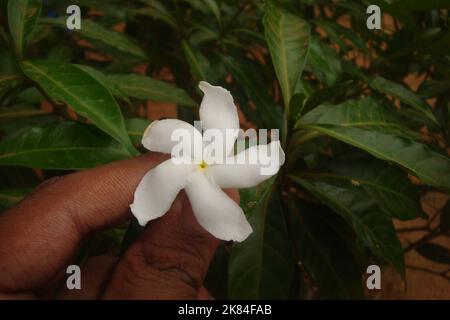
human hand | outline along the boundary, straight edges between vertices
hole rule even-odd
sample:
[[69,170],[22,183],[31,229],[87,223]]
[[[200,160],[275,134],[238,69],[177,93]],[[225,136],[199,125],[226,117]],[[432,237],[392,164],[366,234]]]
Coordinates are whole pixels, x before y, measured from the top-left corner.
[[[48,180],[21,202],[0,216],[0,299],[30,299],[48,297],[65,283],[67,266],[71,264],[83,239],[93,233],[120,223],[132,217],[129,208],[136,187],[144,174],[165,159],[163,154],[150,153],[133,159],[126,160]],[[149,223],[139,237],[120,258],[109,256],[99,256],[89,259],[81,268],[81,290],[59,290],[55,296],[61,298],[102,299],[194,299],[207,297],[207,291],[201,286],[209,265],[219,241],[207,232],[197,223],[186,195],[180,193],[167,214]],[[240,197],[236,190],[226,190],[227,194],[238,203]]]

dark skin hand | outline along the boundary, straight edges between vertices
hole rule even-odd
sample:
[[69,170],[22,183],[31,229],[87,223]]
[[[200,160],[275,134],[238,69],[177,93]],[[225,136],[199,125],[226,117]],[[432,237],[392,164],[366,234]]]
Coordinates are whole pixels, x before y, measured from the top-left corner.
[[[39,186],[32,194],[0,216],[0,299],[30,299],[54,297],[54,289],[58,287],[57,298],[104,299],[188,299],[209,298],[208,294],[202,285],[209,265],[219,241],[207,232],[197,223],[185,194],[180,193],[169,211],[162,217],[149,223],[137,239],[120,258],[109,256],[99,256],[89,259],[81,267],[81,290],[69,290],[65,288],[67,266],[72,264],[82,242],[91,234],[113,226],[132,218],[129,206],[138,183],[148,170],[167,158],[163,154],[150,153],[133,159],[126,160],[52,179]],[[239,193],[235,190],[225,190],[234,201],[239,202]]]

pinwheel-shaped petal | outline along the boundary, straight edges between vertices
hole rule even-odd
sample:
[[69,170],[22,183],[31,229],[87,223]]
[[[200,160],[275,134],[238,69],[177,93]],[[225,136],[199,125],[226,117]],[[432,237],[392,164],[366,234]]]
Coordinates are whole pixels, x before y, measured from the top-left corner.
[[[147,128],[142,140],[143,146],[151,151],[171,154],[172,158],[162,163],[148,172],[142,179],[135,192],[134,201],[130,206],[132,212],[142,226],[146,226],[147,222],[160,217],[166,213],[179,192],[184,189],[190,201],[195,217],[203,228],[219,239],[239,241],[245,240],[252,231],[243,211],[239,206],[223,192],[221,188],[244,188],[253,187],[277,173],[284,160],[284,155],[278,140],[265,145],[256,145],[234,155],[234,145],[239,133],[239,121],[236,107],[230,92],[220,86],[213,86],[203,81],[198,84],[204,95],[199,112],[204,134],[187,122],[175,119],[155,121]],[[222,136],[218,154],[223,156],[213,160],[206,155],[208,146],[205,140],[208,130],[214,130]],[[264,173],[263,164],[257,161],[259,154],[270,154],[272,170]],[[182,133],[187,139],[180,153],[177,133]]]

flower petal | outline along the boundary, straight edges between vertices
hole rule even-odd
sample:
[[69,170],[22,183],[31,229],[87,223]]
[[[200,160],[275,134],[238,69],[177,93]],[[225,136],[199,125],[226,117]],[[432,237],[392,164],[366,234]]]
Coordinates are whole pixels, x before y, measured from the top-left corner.
[[226,160],[226,164],[219,164],[210,166],[205,172],[207,176],[211,177],[216,184],[223,188],[245,188],[252,187],[258,184],[276,174],[281,166],[284,162],[284,153],[278,140],[265,145],[255,145]]
[[202,172],[198,171],[189,176],[189,182],[185,188],[186,193],[190,201],[194,213],[200,225],[206,230],[219,239],[226,240],[243,241],[251,234],[252,229],[246,218],[242,209],[217,186],[214,182],[209,180]]
[[186,165],[178,165],[173,162],[173,158],[165,161],[149,171],[141,180],[134,194],[134,200],[130,207],[133,214],[137,219],[141,226],[145,226],[147,222],[162,216],[168,211],[180,190],[184,188],[187,183],[187,178],[196,168],[196,164]]
[[[204,130],[213,129],[217,129],[221,131],[226,142],[224,149],[224,154],[226,158],[233,151],[234,143],[238,135],[239,125],[239,120],[236,106],[233,101],[233,98],[229,91],[219,86],[214,86],[204,81],[200,81],[199,87],[204,94],[200,107],[199,113],[202,124]],[[231,134],[230,139],[226,138],[226,129],[231,129],[235,131],[228,131]]]
[[[171,154],[175,146],[180,143],[180,138],[178,134],[172,138],[172,133],[182,133],[184,137],[189,138],[190,142],[187,149],[183,147],[183,152],[187,152],[183,156],[196,159],[199,157],[201,162],[202,142],[202,135],[194,126],[184,121],[176,119],[163,119],[165,120],[154,121],[149,125],[144,134],[142,139],[142,143],[145,148],[152,151]],[[198,157],[193,151],[199,152]]]

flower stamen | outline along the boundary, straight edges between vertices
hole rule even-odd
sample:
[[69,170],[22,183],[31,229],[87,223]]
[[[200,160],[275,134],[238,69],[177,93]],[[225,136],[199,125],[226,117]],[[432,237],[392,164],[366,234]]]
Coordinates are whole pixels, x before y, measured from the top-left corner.
[[208,164],[204,161],[203,161],[198,165],[198,169],[201,170],[205,170],[208,166]]

